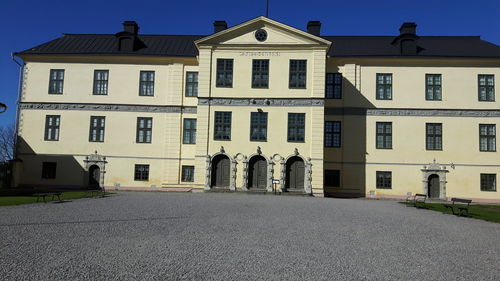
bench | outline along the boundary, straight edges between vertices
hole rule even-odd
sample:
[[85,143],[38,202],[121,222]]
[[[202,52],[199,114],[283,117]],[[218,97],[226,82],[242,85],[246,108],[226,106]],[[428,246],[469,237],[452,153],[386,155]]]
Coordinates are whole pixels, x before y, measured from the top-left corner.
[[[463,211],[464,212],[468,215],[469,214],[469,210],[470,204],[472,201],[473,200],[457,198],[451,198],[452,204],[447,204],[443,205],[448,209],[448,208],[451,209],[453,214],[456,215],[461,215]],[[457,213],[455,213],[455,209],[457,209]]]
[[416,204],[421,203],[423,208],[424,206],[425,208],[425,201],[427,197],[427,195],[423,194],[416,194],[412,196],[408,196],[406,199],[406,203],[409,204],[413,204],[414,207],[418,207],[418,205]]
[[52,197],[52,201],[57,197],[59,202],[63,201],[61,199],[62,192],[50,192],[46,193],[35,193],[31,195],[37,198],[37,201],[35,202],[39,202],[40,198],[42,198],[45,203],[47,197]]

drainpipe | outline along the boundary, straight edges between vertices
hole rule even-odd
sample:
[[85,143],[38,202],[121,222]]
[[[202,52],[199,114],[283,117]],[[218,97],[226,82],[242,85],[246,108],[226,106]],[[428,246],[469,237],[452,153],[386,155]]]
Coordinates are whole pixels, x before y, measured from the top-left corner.
[[23,75],[25,66],[25,62],[19,63],[15,58],[16,53],[11,53],[11,57],[14,62],[20,67],[19,70],[18,91],[18,96],[16,102],[16,111],[15,138],[14,149],[13,153],[14,159],[17,159],[17,149],[18,141],[19,123],[20,109],[20,105],[22,93]]

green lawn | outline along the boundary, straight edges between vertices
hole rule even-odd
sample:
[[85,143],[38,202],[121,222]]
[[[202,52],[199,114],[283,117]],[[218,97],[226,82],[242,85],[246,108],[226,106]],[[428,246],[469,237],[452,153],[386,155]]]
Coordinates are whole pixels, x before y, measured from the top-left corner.
[[[7,194],[0,194],[0,206],[18,205],[23,204],[37,203],[37,198],[25,192],[22,192],[18,194],[13,193]],[[82,198],[89,197],[88,193],[84,191],[66,191],[61,195],[61,199],[64,201]],[[52,202],[52,196],[46,197],[46,202]],[[39,203],[43,203],[43,198],[39,198]],[[44,193],[44,191],[37,191],[36,193]],[[57,197],[55,197],[53,201],[58,201]],[[104,194],[106,195],[113,194],[107,192]],[[97,195],[101,197],[101,194]]]
[[[469,217],[494,222],[500,223],[500,205],[477,205],[473,204],[475,205],[470,205],[469,212]],[[429,210],[438,211],[444,213],[452,214],[451,209],[443,207],[446,204],[438,203],[426,203],[424,208]],[[403,204],[408,204],[405,202],[399,202]],[[419,203],[419,208],[421,205]],[[409,205],[413,206],[412,204]]]

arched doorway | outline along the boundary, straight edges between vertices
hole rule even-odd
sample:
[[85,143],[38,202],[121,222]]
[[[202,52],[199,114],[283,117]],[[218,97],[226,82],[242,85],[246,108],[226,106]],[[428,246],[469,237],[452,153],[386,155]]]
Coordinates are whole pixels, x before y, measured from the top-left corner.
[[212,158],[211,185],[212,188],[229,188],[230,184],[230,159],[226,155],[220,154]]
[[258,155],[251,158],[249,162],[248,171],[248,189],[267,189],[267,160],[262,156]]
[[100,186],[100,178],[101,174],[99,166],[95,165],[93,165],[89,167],[89,186],[95,188],[99,188]]
[[429,198],[440,198],[440,185],[439,176],[435,174],[433,174],[428,177],[428,194],[427,194]]
[[287,191],[304,191],[305,169],[304,161],[299,156],[290,157],[286,163],[286,182],[285,187]]

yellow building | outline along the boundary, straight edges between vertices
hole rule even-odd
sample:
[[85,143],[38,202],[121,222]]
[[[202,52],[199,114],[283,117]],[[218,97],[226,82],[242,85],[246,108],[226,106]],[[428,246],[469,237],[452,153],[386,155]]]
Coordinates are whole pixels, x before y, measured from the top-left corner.
[[321,22],[310,21],[306,32],[265,17],[259,17],[229,28],[224,21],[214,21],[214,33],[208,36],[142,35],[136,22],[124,22],[124,30],[116,34],[66,34],[57,39],[15,54],[24,60],[19,108],[16,185],[69,187],[104,186],[111,189],[164,190],[229,190],[271,192],[275,190],[323,196],[403,198],[410,194],[424,193],[434,198],[464,197],[479,201],[500,202],[496,186],[500,167],[500,156],[496,149],[496,128],[500,120],[500,104],[495,97],[495,79],[500,76],[500,47],[476,37],[417,36],[415,23],[403,23],[397,36],[320,36]]

